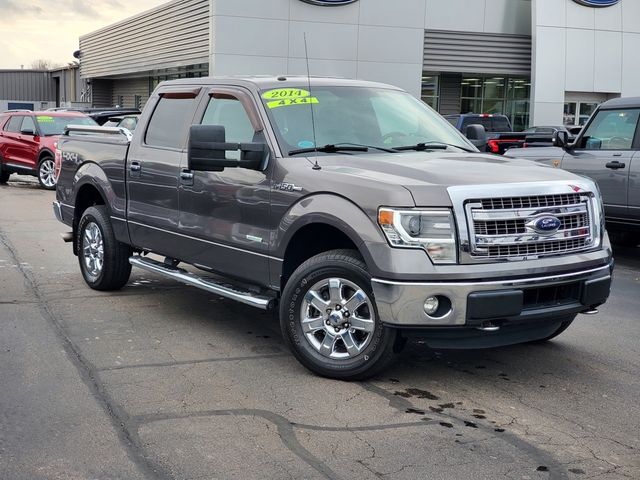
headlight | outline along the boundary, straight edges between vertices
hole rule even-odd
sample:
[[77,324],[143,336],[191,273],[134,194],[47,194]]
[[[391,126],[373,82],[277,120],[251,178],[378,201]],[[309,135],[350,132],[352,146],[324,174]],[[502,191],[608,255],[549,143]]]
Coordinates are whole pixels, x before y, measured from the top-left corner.
[[423,248],[435,264],[456,263],[457,259],[457,249],[454,217],[450,209],[410,210],[399,210],[388,208],[380,208],[378,214],[378,221],[391,246],[405,248]]

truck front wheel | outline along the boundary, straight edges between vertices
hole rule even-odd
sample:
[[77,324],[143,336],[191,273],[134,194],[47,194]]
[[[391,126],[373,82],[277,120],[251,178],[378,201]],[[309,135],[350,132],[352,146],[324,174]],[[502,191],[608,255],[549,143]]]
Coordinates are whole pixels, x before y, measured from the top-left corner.
[[379,318],[371,285],[371,278],[363,261],[355,250],[333,250],[312,257],[295,270],[284,288],[280,310],[281,327],[285,340],[298,360],[311,371],[323,376],[345,380],[361,380],[376,374],[392,360],[397,331],[384,326]]
[[102,205],[98,205],[87,208],[82,215],[78,225],[76,243],[80,268],[83,276],[89,287],[96,290],[117,290],[126,284],[130,276],[131,266],[128,260],[132,252],[130,247],[117,241],[113,232],[106,207]]

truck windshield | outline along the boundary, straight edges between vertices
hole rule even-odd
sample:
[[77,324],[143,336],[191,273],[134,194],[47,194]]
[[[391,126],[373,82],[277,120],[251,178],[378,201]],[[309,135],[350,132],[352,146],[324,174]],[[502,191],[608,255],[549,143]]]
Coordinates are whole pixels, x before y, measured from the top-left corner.
[[79,125],[98,126],[98,124],[91,118],[84,116],[73,117],[69,116],[38,115],[36,118],[40,131],[43,136],[62,135],[66,126],[69,125]]
[[[405,92],[381,88],[334,86],[315,86],[309,92],[308,87],[267,89],[261,92],[261,98],[274,126],[282,152],[331,145],[351,144],[372,147],[369,152],[425,143],[440,143],[467,150],[477,150],[454,127],[428,106]],[[315,128],[315,144],[311,113],[311,104],[313,109]]]

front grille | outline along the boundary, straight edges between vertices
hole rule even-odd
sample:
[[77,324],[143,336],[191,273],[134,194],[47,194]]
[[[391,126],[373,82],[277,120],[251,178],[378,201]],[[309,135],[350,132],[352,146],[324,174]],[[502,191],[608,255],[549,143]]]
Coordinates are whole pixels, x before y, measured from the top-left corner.
[[[474,221],[475,233],[479,235],[502,235],[523,234],[527,233],[526,225],[527,219],[515,219],[513,220]],[[586,212],[581,213],[558,216],[561,223],[560,230],[569,230],[588,226],[589,222],[588,216]]]
[[541,256],[572,252],[584,249],[588,241],[585,237],[580,239],[542,242],[488,247],[487,252],[487,256],[492,257],[512,257],[537,255]]
[[[586,193],[578,194],[565,194],[486,198],[473,199],[465,202],[465,206],[470,234],[470,255],[479,260],[483,258],[500,260],[534,258],[571,253],[589,249],[594,245],[591,204],[590,196]],[[559,221],[559,229],[551,231],[543,231],[539,228],[538,219],[549,216],[554,217]]]
[[581,200],[581,194],[574,194],[542,195],[535,196],[513,197],[506,197],[492,198],[477,200],[471,200],[472,202],[479,201],[482,203],[482,209],[486,210],[503,209],[510,209],[533,208],[559,206],[578,204]]

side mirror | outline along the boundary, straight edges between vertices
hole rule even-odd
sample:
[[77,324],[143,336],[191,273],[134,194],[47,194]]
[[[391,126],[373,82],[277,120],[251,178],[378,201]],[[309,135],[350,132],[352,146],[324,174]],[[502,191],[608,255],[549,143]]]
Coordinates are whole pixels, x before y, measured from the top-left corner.
[[487,140],[486,131],[483,125],[475,124],[471,124],[466,127],[465,131],[465,135],[471,142],[477,148],[481,151],[486,151],[487,144]]
[[[227,143],[225,130],[224,126],[216,125],[192,125],[189,132],[188,151],[188,169],[198,171],[212,171],[217,172],[222,171],[226,168],[232,168],[237,167],[258,170],[262,167],[269,151],[267,145],[263,143]],[[226,159],[226,151],[241,151],[240,159]]]
[[553,135],[553,145],[560,148],[565,149],[569,146],[569,141],[568,132],[564,131],[556,131]]
[[34,130],[30,128],[24,128],[26,129],[22,129],[21,132],[22,135],[26,135],[35,136],[36,134]]

